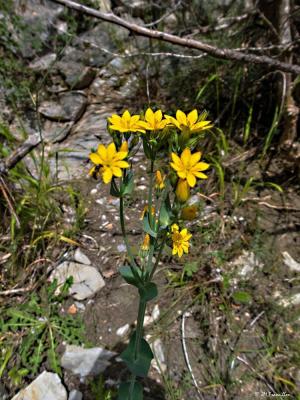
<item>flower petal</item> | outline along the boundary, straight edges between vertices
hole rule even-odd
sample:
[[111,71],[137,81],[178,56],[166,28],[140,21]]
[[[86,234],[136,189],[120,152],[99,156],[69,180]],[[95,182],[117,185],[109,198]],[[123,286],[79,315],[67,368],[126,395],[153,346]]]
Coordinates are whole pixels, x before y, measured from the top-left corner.
[[103,169],[102,178],[104,183],[107,184],[111,182],[113,174],[111,168],[107,167]]
[[181,160],[184,166],[187,167],[189,165],[191,157],[191,152],[189,148],[185,148],[181,155]]
[[116,154],[116,147],[114,143],[115,142],[113,142],[109,144],[106,150],[106,152],[107,156],[106,161],[111,161],[114,157]]
[[98,155],[101,157],[102,161],[102,163],[106,163],[105,162],[107,159],[107,151],[104,145],[103,144],[99,144],[97,150]]
[[117,177],[121,177],[122,176],[122,172],[121,168],[120,168],[117,166],[114,165],[111,167],[113,175]]
[[204,179],[208,179],[208,176],[201,172],[193,172],[193,173],[197,178]]
[[165,115],[166,121],[167,119],[167,124],[174,125],[178,128],[180,129],[180,125],[178,121],[173,117],[168,115]]
[[204,130],[209,129],[214,126],[213,125],[212,123],[211,125],[211,121],[201,121],[197,123],[190,129],[194,132],[199,131],[197,132]]
[[198,163],[201,158],[201,152],[197,152],[191,155],[190,164],[192,167],[196,164]]
[[196,183],[196,179],[194,175],[192,173],[188,173],[187,176],[187,181],[190,187],[194,187]]
[[122,119],[125,121],[130,121],[131,117],[131,116],[128,110],[125,110],[122,116]]
[[188,122],[190,127],[191,127],[197,122],[198,118],[198,113],[196,109],[192,110],[187,116],[187,120]]
[[115,163],[114,161],[114,166],[121,168],[128,168],[130,166],[128,162],[124,161],[116,161]]
[[176,118],[179,124],[182,125],[188,126],[187,125],[187,118],[185,113],[180,110],[177,110],[176,114]]
[[116,153],[114,157],[114,160],[122,160],[126,158],[128,154],[129,153],[124,151],[120,151]]
[[203,171],[207,170],[210,166],[210,165],[204,162],[200,162],[196,164],[191,168],[191,170],[192,172],[197,171]]
[[155,121],[154,114],[151,108],[148,108],[146,111],[145,116],[145,120],[153,126]]
[[162,120],[162,112],[161,110],[157,110],[154,114],[154,118],[157,124],[158,123]]
[[90,160],[95,164],[98,165],[102,164],[102,160],[100,156],[96,153],[91,153],[89,156]]

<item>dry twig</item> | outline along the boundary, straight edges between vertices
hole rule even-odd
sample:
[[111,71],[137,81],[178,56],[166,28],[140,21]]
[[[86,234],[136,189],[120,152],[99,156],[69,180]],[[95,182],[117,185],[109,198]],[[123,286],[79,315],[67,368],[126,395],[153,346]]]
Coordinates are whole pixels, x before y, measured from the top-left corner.
[[163,41],[188,48],[199,50],[216,58],[231,60],[248,63],[265,65],[272,69],[276,69],[297,74],[300,74],[300,65],[285,63],[273,58],[263,55],[246,54],[235,50],[224,48],[219,48],[198,40],[184,38],[171,34],[160,31],[150,29],[125,20],[112,13],[105,13],[70,0],[51,0],[56,3],[61,4],[71,9],[76,10],[84,14],[89,15],[95,18],[121,26],[138,35]]

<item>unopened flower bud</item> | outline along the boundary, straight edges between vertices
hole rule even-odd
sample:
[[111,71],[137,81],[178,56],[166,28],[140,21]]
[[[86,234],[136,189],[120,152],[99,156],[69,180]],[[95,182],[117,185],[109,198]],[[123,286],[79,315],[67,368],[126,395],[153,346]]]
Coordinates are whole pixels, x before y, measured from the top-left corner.
[[187,180],[181,179],[180,178],[177,184],[176,191],[175,191],[177,199],[180,201],[178,202],[184,203],[187,201],[190,196],[190,189]]

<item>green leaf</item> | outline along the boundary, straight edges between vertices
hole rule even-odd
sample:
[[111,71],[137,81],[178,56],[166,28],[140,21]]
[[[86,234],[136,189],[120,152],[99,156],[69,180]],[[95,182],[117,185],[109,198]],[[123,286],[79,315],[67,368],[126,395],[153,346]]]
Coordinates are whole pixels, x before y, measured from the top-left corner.
[[249,293],[242,291],[235,291],[232,296],[234,300],[236,303],[247,304],[251,303],[252,299],[252,297]]
[[148,373],[150,366],[151,361],[153,358],[153,354],[151,349],[149,345],[145,339],[141,339],[139,348],[135,358],[135,350],[136,332],[134,332],[130,340],[128,347],[121,353],[120,357],[126,364],[129,370],[134,374],[141,377],[146,377]]
[[192,278],[195,272],[196,273],[198,271],[199,267],[198,262],[194,261],[195,262],[189,262],[184,265],[184,267],[183,271],[186,276],[190,278]]
[[139,289],[139,293],[142,301],[147,302],[155,298],[158,294],[158,290],[156,284],[152,282],[148,282],[145,286],[141,286]]
[[148,142],[144,137],[143,139],[143,146],[144,152],[146,156],[148,159],[152,159],[152,151],[151,147]]
[[118,399],[116,400],[143,400],[143,389],[142,385],[138,382],[136,382],[135,381],[132,395],[130,398],[130,389],[131,383],[129,382],[125,382],[120,385],[118,395]]
[[157,233],[150,227],[149,218],[149,216],[147,212],[143,220],[143,230],[151,236],[155,238],[157,237]]
[[168,194],[167,196],[163,203],[162,204],[160,211],[159,217],[159,221],[162,227],[166,227],[170,225],[171,224],[172,212],[169,196]]
[[129,171],[125,177],[122,184],[120,192],[122,196],[129,195],[132,193],[134,186],[134,176],[132,171]]
[[118,187],[115,182],[114,177],[111,182],[110,193],[112,196],[116,197],[120,197],[120,191]]
[[[141,278],[142,276],[142,272],[139,268],[134,266],[131,267],[127,265],[126,266],[122,266],[119,268],[119,272],[123,278],[127,283],[137,287],[139,288],[141,285],[141,280],[139,280],[138,281],[137,276]],[[135,275],[133,271],[137,272],[135,273]]]

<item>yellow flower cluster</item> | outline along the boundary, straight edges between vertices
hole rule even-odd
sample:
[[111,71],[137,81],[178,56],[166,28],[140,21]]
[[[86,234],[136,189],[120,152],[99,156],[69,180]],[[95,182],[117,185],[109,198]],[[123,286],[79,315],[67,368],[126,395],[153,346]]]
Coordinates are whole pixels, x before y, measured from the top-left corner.
[[131,115],[127,109],[121,116],[114,114],[108,119],[109,123],[109,128],[112,130],[118,131],[122,133],[129,132],[137,132],[144,133],[147,131],[156,131],[164,129],[167,126],[173,126],[182,131],[186,131],[187,130],[193,133],[197,133],[208,129],[212,127],[211,121],[199,121],[198,111],[195,109],[186,115],[182,110],[177,110],[175,118],[166,114],[164,119],[163,114],[161,110],[154,111],[150,108],[146,109],[144,121],[141,119],[140,115]]
[[[194,142],[189,140],[191,134],[209,129],[213,126],[211,122],[205,120],[206,113],[199,116],[196,109],[186,114],[178,109],[176,113],[176,118],[169,115],[163,115],[161,110],[154,111],[148,107],[143,117],[139,115],[131,115],[127,109],[122,115],[113,114],[108,120],[110,130],[126,134],[125,138],[129,141],[129,133],[138,133],[142,134],[161,131],[172,127],[180,131],[179,141],[173,141],[173,133],[168,137],[168,130],[164,131],[161,136],[147,135],[142,137],[146,156],[151,159],[152,165],[156,157],[156,153],[160,147],[160,140],[165,137],[170,138],[169,147],[183,150],[180,155],[172,151],[170,166],[176,173],[178,177],[175,192],[177,200],[181,203],[185,203],[190,196],[190,191],[196,184],[198,179],[208,179],[203,172],[209,168],[209,164],[201,161],[201,151],[191,152],[190,144]],[[121,143],[121,138],[114,136],[114,141],[106,146],[100,143],[96,152],[92,152],[89,157],[94,165],[89,174],[95,177],[101,176],[105,184],[110,183],[114,177],[121,178],[123,174],[123,170],[130,167],[128,160],[129,148],[127,140]],[[172,224],[169,233],[173,247],[172,254],[180,257],[189,250],[191,234],[186,228],[180,230],[178,224]],[[172,182],[172,176],[169,180],[159,169],[155,171],[155,181],[156,197],[162,190],[166,191]],[[197,213],[197,206],[186,206],[181,211],[181,218],[185,220],[192,220]],[[141,251],[148,252],[151,243],[149,234],[146,233],[141,246]],[[146,205],[142,214],[141,219],[145,218],[146,213],[151,213],[151,217],[156,215],[154,207]],[[136,136],[130,143],[130,149],[134,148],[140,136]],[[124,188],[125,177],[129,176],[124,173],[124,180],[119,186]],[[169,221],[173,218],[172,212]],[[158,224],[159,219],[154,223]]]

